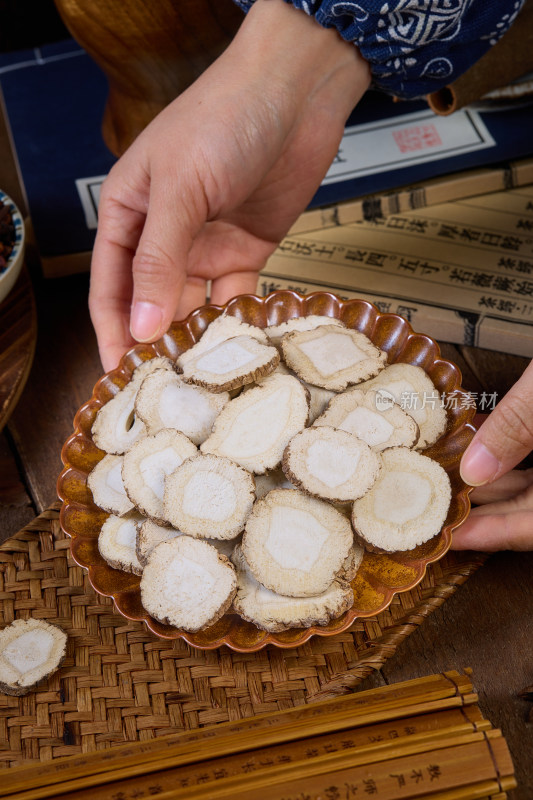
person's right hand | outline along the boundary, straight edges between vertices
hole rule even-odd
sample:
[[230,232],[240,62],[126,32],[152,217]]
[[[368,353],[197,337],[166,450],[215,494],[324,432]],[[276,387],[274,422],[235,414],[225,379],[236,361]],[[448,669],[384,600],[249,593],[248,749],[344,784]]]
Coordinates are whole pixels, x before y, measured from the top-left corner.
[[256,291],[257,273],[314,194],[337,152],[346,118],[369,84],[369,68],[353,46],[281,0],[257,0],[229,48],[199,79],[152,122],[114,166],[102,188],[97,235],[91,270],[90,310],[105,371],[111,369],[134,341],[154,341],[167,330],[171,322],[205,302],[207,279],[212,281],[211,302],[220,303],[239,293]]

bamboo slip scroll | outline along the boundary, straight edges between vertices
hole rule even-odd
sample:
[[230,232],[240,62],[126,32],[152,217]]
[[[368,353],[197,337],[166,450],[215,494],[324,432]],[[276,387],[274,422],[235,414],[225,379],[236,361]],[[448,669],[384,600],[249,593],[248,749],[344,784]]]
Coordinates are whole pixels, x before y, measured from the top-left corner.
[[453,671],[320,702],[282,712],[116,747],[88,755],[58,759],[46,764],[14,768],[2,776],[0,797],[12,800],[39,800],[50,797],[65,800],[142,800],[153,797],[163,800],[250,800],[410,800],[473,800],[485,798],[504,800],[507,791],[516,786],[510,755],[503,735],[481,714],[470,676]]

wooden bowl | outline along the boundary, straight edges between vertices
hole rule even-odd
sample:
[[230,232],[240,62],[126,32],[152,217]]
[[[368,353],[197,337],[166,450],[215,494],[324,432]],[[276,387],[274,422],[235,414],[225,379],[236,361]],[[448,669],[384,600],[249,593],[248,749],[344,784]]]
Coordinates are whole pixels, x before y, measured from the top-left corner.
[[[316,636],[330,636],[347,630],[357,618],[374,616],[386,608],[396,593],[410,590],[422,580],[428,564],[441,558],[450,547],[453,529],[464,521],[470,509],[469,488],[459,475],[459,461],[475,432],[472,420],[475,412],[468,394],[461,388],[461,373],[457,366],[441,357],[438,344],[428,336],[414,332],[408,322],[397,315],[381,313],[371,303],[360,300],[343,301],[329,292],[318,292],[305,296],[289,291],[277,291],[263,298],[252,295],[241,295],[224,306],[207,305],[196,310],[186,320],[175,323],[157,343],[136,345],[124,355],[118,368],[103,376],[95,386],[92,398],[79,409],[74,420],[74,432],[62,449],[63,470],[58,480],[58,493],[63,503],[60,518],[64,532],[71,537],[71,553],[76,562],[88,570],[91,584],[98,593],[113,597],[117,610],[129,620],[142,620],[156,636],[169,639],[181,638],[202,650],[226,645],[239,652],[252,652],[270,644],[285,648],[297,646]],[[141,603],[139,577],[111,568],[98,551],[98,533],[108,515],[94,504],[86,477],[105,454],[92,442],[91,430],[97,411],[129,382],[133,371],[143,360],[164,355],[174,360],[199,339],[209,323],[224,311],[244,321],[263,328],[298,316],[327,315],[341,320],[350,328],[363,332],[378,346],[388,353],[389,363],[402,362],[417,365],[424,369],[442,395],[456,399],[449,404],[447,429],[441,438],[423,453],[438,461],[448,473],[452,487],[452,498],[447,518],[440,534],[414,550],[391,554],[366,553],[357,575],[353,582],[354,602],[350,610],[327,625],[293,629],[278,633],[265,632],[234,614],[227,614],[213,626],[201,632],[191,633],[158,622],[145,611]]]

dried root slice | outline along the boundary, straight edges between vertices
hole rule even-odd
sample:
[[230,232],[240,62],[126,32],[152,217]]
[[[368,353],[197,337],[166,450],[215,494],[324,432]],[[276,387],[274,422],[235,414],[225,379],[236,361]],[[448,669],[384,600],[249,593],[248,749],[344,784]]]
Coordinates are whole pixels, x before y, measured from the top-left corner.
[[227,391],[250,383],[272,373],[279,364],[280,357],[276,348],[262,344],[252,337],[248,336],[238,336],[227,340],[216,345],[209,350],[189,359],[183,368],[183,377],[186,382],[193,383],[206,388],[213,392]]
[[137,529],[136,546],[136,554],[139,562],[144,569],[150,554],[156,546],[164,541],[167,541],[182,535],[182,532],[173,528],[160,525],[149,519],[145,519]]
[[266,631],[277,632],[296,627],[309,627],[313,625],[326,625],[330,620],[338,618],[353,605],[353,591],[345,581],[336,580],[320,595],[301,598],[289,597],[274,592],[266,588],[255,579],[242,554],[241,546],[236,546],[232,558],[237,570],[237,593],[233,602],[233,607],[240,616]]
[[93,469],[87,479],[87,484],[92,493],[95,504],[108,513],[115,514],[121,516],[132,510],[134,505],[126,493],[122,477],[122,471],[124,456],[107,454]]
[[415,446],[417,450],[425,448],[434,443],[445,431],[447,422],[446,411],[442,406],[439,393],[432,381],[422,368],[414,365],[400,363],[396,363],[387,367],[376,377],[358,388],[364,390],[373,389],[378,392],[380,405],[396,402],[415,420],[419,427],[419,438]]
[[184,535],[159,544],[150,554],[140,582],[141,600],[144,608],[156,619],[187,631],[199,631],[215,623],[231,605],[236,591],[236,573],[231,563],[207,542]]
[[215,419],[229,400],[229,394],[225,392],[214,394],[199,386],[189,385],[177,374],[173,372],[158,370],[144,379],[134,406],[138,417],[145,423],[148,435],[154,435],[164,428],[170,428],[178,430],[185,434],[197,446],[209,436]]
[[362,333],[338,326],[324,325],[310,331],[290,333],[283,337],[281,345],[286,364],[300,377],[309,383],[334,391],[342,391],[350,384],[355,384],[373,377],[383,369],[387,358],[386,353],[380,350]]
[[261,328],[247,324],[235,317],[227,314],[223,314],[209,324],[204,333],[198,342],[194,344],[191,348],[180,355],[177,360],[177,364],[182,370],[188,361],[207,351],[215,346],[228,339],[243,335],[251,337],[264,344],[268,344],[268,340],[265,332]]
[[383,470],[370,492],[353,504],[352,519],[355,531],[365,544],[378,551],[392,552],[411,550],[439,533],[447,515],[451,497],[451,487],[447,473],[437,462],[412,450],[401,447],[388,449],[382,453]]
[[373,390],[363,391],[359,389],[353,389],[341,394],[335,395],[322,415],[315,420],[314,426],[330,426],[351,433],[366,442],[377,453],[387,448],[398,446],[413,447],[419,439],[419,429],[415,420],[396,403],[390,399],[382,400],[382,396]]
[[251,472],[261,474],[280,465],[284,449],[292,437],[306,426],[308,414],[308,397],[305,389],[295,377],[284,375],[273,375],[256,386],[228,403],[215,421],[212,434],[201,446],[201,451],[227,457]]
[[164,495],[164,517],[175,527],[185,533],[195,537],[221,539],[234,539],[244,528],[246,520],[250,513],[255,499],[255,487],[252,475],[229,459],[213,455],[201,455],[186,461],[171,475],[167,478]]
[[337,396],[335,392],[304,382],[304,386],[309,391],[310,402],[308,422],[311,425],[326,409],[333,398]]
[[133,372],[130,382],[103,406],[98,412],[92,427],[93,440],[98,447],[108,453],[121,455],[125,453],[132,445],[146,434],[146,429],[143,420],[138,418],[135,413],[135,403],[138,391],[144,379],[153,372],[160,370],[174,374],[174,367],[169,358],[159,357],[142,362]]
[[350,583],[355,577],[363,560],[364,554],[364,547],[358,543],[354,542],[344,563],[342,572],[337,576]]
[[139,386],[135,383],[129,383],[121,390],[98,411],[92,427],[92,434],[93,440],[98,447],[108,453],[115,454],[124,454],[132,445],[146,434],[145,426],[142,420],[136,417],[134,406]]
[[67,635],[60,627],[41,620],[33,619],[17,619],[0,631],[0,690],[6,694],[16,696],[25,695],[37,686],[40,681],[52,674],[59,668],[66,655]]
[[284,472],[289,481],[307,493],[317,497],[340,503],[362,497],[374,483],[381,469],[381,460],[366,443],[349,433],[326,426],[314,426],[304,430],[292,439],[284,452],[282,466]]
[[114,568],[138,575],[142,575],[143,567],[137,556],[136,547],[138,526],[142,523],[143,517],[135,512],[131,512],[123,517],[112,515],[104,522],[98,537],[98,549],[103,558]]
[[143,515],[162,523],[168,522],[164,516],[163,503],[165,481],[167,477],[187,459],[197,454],[197,448],[185,435],[178,431],[170,429],[163,429],[153,436],[148,436],[136,443],[124,457],[122,476],[126,492],[131,501]]
[[264,331],[268,338],[274,346],[279,347],[282,339],[286,334],[295,331],[306,331],[313,330],[324,325],[332,325],[341,327],[345,327],[341,321],[333,317],[316,315],[309,315],[311,316],[293,318],[279,324],[266,327]]
[[296,597],[306,597],[320,594],[325,591],[343,569],[343,565],[353,543],[353,536],[349,520],[328,503],[305,495],[297,490],[275,489],[255,504],[246,526],[242,542],[243,554],[255,578],[266,587],[279,594]]

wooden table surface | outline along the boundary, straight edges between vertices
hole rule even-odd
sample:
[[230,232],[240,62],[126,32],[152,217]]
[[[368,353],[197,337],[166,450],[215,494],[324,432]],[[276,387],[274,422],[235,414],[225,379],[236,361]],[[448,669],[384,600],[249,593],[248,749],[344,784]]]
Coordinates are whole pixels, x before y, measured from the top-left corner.
[[[445,670],[472,667],[482,709],[495,726],[501,727],[510,747],[520,787],[511,793],[512,800],[533,799],[533,724],[526,721],[533,704],[519,698],[518,693],[533,682],[533,554],[495,553],[475,575],[408,637],[380,671],[363,682],[362,688],[403,680]],[[44,281],[34,267],[32,277],[38,315],[38,332],[36,352],[29,379],[5,430],[0,434],[0,541],[8,538],[56,499],[56,479],[61,469],[60,448],[72,430],[72,421],[77,408],[91,396],[93,386],[102,372],[87,306],[88,275]],[[472,348],[442,345],[443,356],[457,362],[463,373],[463,387],[474,392],[504,393],[517,379],[527,364],[526,359]],[[24,210],[24,198],[17,183],[16,171],[8,156],[7,135],[0,116],[0,184]]]

